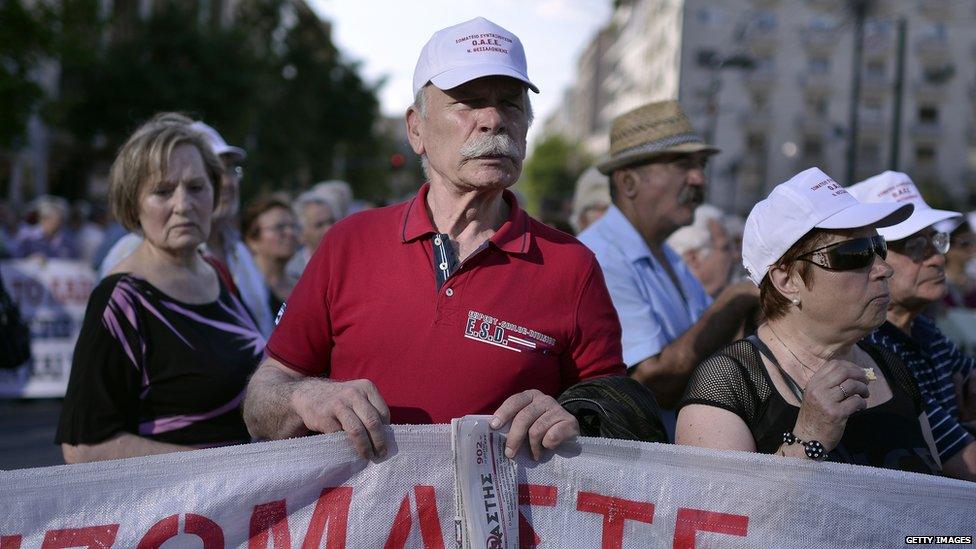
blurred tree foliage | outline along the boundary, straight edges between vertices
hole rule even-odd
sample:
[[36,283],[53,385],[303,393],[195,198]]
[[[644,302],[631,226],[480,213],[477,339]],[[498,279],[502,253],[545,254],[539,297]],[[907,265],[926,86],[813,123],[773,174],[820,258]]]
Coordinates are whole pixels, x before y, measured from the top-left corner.
[[51,45],[51,33],[47,26],[50,14],[44,4],[33,10],[28,10],[20,0],[2,0],[0,4],[0,148],[9,149],[20,148],[29,117],[43,97],[43,89],[32,79],[31,71],[37,67],[40,59],[49,52]]
[[[228,142],[244,147],[249,154],[243,192],[248,196],[262,190],[298,190],[326,178],[348,179],[358,194],[385,197],[389,146],[373,132],[379,112],[375,89],[359,78],[357,66],[343,59],[332,42],[329,28],[304,3],[290,0],[240,0],[229,23],[222,21],[219,13],[201,13],[199,2],[152,2],[150,14],[139,13],[139,2],[114,2],[107,10],[99,0],[63,0],[49,5],[53,22],[49,39],[42,28],[23,26],[40,43],[51,42],[51,56],[61,64],[59,92],[44,105],[45,120],[60,137],[52,153],[52,192],[76,197],[85,191],[78,181],[94,170],[104,170],[130,132],[157,112],[175,110],[203,120],[217,128]],[[12,40],[8,24],[0,25],[0,40]],[[14,105],[18,113],[28,112],[25,106]]]
[[565,205],[572,197],[576,181],[580,174],[588,167],[591,160],[578,144],[569,142],[563,136],[556,134],[545,137],[537,143],[530,158],[525,164],[520,185],[529,202],[529,208],[534,212],[544,217],[561,214]]

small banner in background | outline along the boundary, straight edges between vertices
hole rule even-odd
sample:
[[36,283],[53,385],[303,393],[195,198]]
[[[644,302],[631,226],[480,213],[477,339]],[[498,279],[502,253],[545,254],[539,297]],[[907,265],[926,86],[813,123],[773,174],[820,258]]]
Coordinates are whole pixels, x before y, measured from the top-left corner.
[[30,326],[32,360],[19,369],[10,371],[0,370],[0,397],[28,398],[65,396],[75,342],[80,331],[89,297],[97,279],[92,268],[83,262],[57,259],[42,260],[34,259],[0,261],[4,284],[9,294],[18,305],[23,319]]

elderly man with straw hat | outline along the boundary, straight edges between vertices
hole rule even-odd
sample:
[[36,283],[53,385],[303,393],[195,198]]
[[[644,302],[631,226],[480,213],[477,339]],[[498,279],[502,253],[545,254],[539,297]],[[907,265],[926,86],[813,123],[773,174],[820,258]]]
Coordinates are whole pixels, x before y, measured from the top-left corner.
[[[705,169],[708,158],[719,150],[703,142],[676,101],[662,101],[639,107],[616,118],[612,123],[609,156],[596,167],[610,178],[612,204],[603,217],[578,236],[596,254],[622,325],[623,357],[631,375],[651,389],[665,409],[676,405],[696,364],[733,339],[742,318],[754,311],[758,305],[756,289],[745,283],[730,285],[712,300],[684,262],[664,241],[677,229],[692,222],[695,210],[704,201],[706,181]],[[674,427],[673,413],[664,419],[670,430]]]

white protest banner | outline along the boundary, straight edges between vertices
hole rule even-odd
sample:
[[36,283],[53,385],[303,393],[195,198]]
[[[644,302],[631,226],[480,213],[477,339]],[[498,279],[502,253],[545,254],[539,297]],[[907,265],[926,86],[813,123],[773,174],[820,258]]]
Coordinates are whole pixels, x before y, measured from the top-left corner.
[[[342,433],[283,441],[109,462],[0,473],[0,548],[5,549],[84,547],[151,548],[160,547],[333,548],[454,547],[453,459],[449,426],[394,426],[389,457],[374,463],[357,458]],[[636,547],[821,548],[900,547],[917,536],[952,536],[955,541],[970,539],[976,529],[976,491],[975,484],[937,477],[798,459],[667,445],[583,438],[536,462],[523,453],[517,456],[520,546],[548,548]]]
[[0,261],[0,269],[5,287],[19,307],[23,320],[30,326],[32,360],[17,370],[9,371],[0,370],[0,397],[57,397],[65,395],[75,342],[79,333],[90,294],[96,282],[94,270],[84,262],[55,259],[43,260],[25,259]]

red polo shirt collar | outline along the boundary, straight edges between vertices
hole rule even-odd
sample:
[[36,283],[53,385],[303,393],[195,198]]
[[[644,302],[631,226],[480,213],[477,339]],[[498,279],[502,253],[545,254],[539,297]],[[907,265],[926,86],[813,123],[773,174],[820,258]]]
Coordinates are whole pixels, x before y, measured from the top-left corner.
[[[509,217],[490,239],[491,244],[508,253],[523,254],[529,251],[531,244],[531,235],[529,217],[519,206],[515,194],[506,189],[503,193],[503,198],[511,208]],[[425,183],[406,208],[400,230],[402,243],[406,243],[437,232],[426,212],[426,197],[429,190],[429,183]]]

